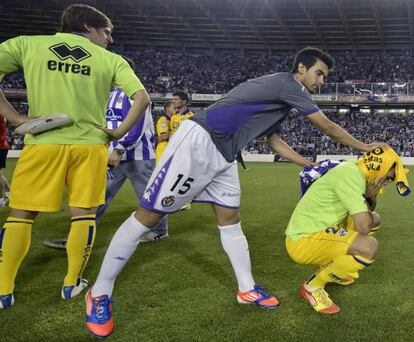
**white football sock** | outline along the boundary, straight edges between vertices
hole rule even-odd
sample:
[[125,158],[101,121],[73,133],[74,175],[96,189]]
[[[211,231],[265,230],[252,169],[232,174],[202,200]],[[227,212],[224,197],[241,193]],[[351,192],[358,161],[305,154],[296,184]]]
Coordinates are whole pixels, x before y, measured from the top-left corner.
[[92,288],[91,292],[93,297],[104,295],[111,296],[116,278],[125,266],[135,251],[139,243],[141,237],[150,230],[136,219],[134,215],[135,211],[128,219],[123,222],[114,235],[107,250],[96,281]]
[[255,283],[252,276],[251,269],[251,264],[247,240],[242,231],[240,222],[233,225],[218,226],[220,233],[222,245],[225,251],[229,257],[238,282],[239,291],[244,292],[252,290],[254,287]]

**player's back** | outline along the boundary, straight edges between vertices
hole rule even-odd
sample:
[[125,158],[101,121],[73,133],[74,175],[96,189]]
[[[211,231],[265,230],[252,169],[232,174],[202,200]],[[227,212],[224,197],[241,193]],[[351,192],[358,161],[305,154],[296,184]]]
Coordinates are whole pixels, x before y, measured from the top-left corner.
[[[85,37],[80,35],[67,33],[58,33],[54,35],[42,36],[21,36],[7,41],[0,45],[0,75],[20,68],[24,70],[29,106],[29,115],[42,116],[60,112],[68,114],[74,120],[74,125],[42,134],[37,137],[28,137],[25,143],[48,143],[53,136],[51,143],[64,143],[75,137],[77,143],[103,143],[106,135],[97,130],[94,125],[105,126],[105,108],[112,83],[116,83],[120,77],[119,74],[125,61],[119,56],[110,52],[95,44]],[[7,59],[4,54],[12,54],[13,60]]]
[[359,210],[362,206],[365,210],[363,194],[365,191],[365,178],[354,161],[348,161],[340,164],[329,171],[313,183],[298,203],[293,212],[286,231],[287,235],[294,239],[302,234],[316,232],[325,229],[331,225],[337,224],[343,222],[349,214],[353,214]]
[[237,86],[222,98],[204,110],[197,113],[195,117],[191,119],[203,126],[211,135],[214,142],[225,158],[229,161],[233,161],[237,152],[255,138],[262,135],[278,132],[282,122],[287,116],[291,108],[296,108],[299,114],[306,115],[320,110],[314,103],[305,87],[295,80],[294,76],[289,73],[276,73],[246,81]]

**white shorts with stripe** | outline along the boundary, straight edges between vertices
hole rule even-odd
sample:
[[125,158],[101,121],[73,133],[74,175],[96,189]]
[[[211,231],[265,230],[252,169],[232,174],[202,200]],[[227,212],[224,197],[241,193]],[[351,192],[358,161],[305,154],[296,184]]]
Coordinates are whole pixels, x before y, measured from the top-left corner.
[[144,194],[140,202],[141,207],[160,213],[170,213],[178,211],[188,201],[209,203],[228,208],[238,208],[240,204],[240,186],[236,162],[228,162],[222,155],[216,147],[207,131],[192,120],[184,120],[169,142],[149,181]]

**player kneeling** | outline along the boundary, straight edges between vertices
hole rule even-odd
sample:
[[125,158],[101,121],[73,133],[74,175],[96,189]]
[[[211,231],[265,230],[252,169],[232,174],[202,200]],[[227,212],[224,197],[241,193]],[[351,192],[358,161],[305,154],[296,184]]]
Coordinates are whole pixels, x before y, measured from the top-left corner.
[[410,191],[406,176],[407,171],[404,167],[398,155],[391,148],[385,149],[377,148],[355,161],[349,161],[336,165],[315,181],[311,185],[299,202],[292,215],[286,231],[286,246],[289,256],[296,262],[300,264],[313,264],[319,266],[319,270],[303,283],[300,290],[300,295],[311,304],[314,310],[322,314],[333,314],[339,312],[340,308],[330,298],[324,287],[328,283],[336,283],[344,285],[352,284],[358,277],[358,272],[371,265],[374,261],[377,251],[377,240],[370,235],[378,229],[380,219],[378,214],[374,212],[376,196],[388,182],[396,181],[398,193],[404,196],[408,195]]

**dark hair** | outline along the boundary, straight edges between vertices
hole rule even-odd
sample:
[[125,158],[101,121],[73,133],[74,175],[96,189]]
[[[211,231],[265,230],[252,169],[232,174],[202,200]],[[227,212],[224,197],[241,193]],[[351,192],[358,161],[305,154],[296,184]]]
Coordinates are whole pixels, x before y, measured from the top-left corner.
[[171,100],[166,101],[164,104],[164,108],[163,106],[165,112],[169,106],[173,105],[173,101]]
[[311,47],[306,47],[298,52],[295,57],[293,67],[290,73],[298,73],[298,67],[300,62],[308,69],[312,67],[316,63],[318,59],[325,63],[330,71],[334,67],[335,63],[334,59],[327,53],[317,48]]
[[71,33],[72,32],[88,32],[84,25],[88,25],[96,29],[108,27],[112,29],[113,26],[109,18],[104,14],[95,8],[94,7],[82,4],[73,4],[66,8],[63,12],[61,18],[61,32]]
[[189,101],[189,97],[187,93],[183,91],[179,90],[177,90],[172,93],[172,96],[176,96],[180,97],[180,99],[184,101],[184,100],[188,102]]
[[130,58],[126,56],[122,56],[128,63],[132,70],[135,72],[135,65],[134,61]]

